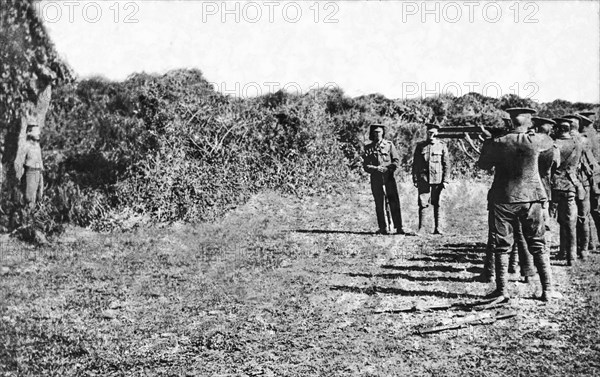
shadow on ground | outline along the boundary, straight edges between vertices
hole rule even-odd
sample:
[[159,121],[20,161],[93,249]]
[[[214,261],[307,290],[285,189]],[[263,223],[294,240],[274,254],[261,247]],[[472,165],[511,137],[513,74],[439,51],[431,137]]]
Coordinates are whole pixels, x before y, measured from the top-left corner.
[[360,231],[355,231],[337,230],[333,230],[311,229],[299,229],[297,230],[292,230],[291,232],[301,233],[314,234],[345,234],[368,235],[373,235],[377,234],[376,232]]
[[476,282],[476,275],[471,278],[466,278],[446,276],[413,276],[409,274],[397,273],[382,273],[378,274],[358,273],[345,273],[345,275],[352,277],[378,278],[387,279],[402,279],[415,282],[444,282],[442,281],[450,282],[467,283]]
[[372,295],[379,293],[406,296],[433,296],[447,298],[479,298],[480,296],[467,293],[459,293],[438,291],[416,290],[407,290],[399,288],[375,286],[363,287],[349,286],[339,285],[335,285],[330,287],[331,290]]

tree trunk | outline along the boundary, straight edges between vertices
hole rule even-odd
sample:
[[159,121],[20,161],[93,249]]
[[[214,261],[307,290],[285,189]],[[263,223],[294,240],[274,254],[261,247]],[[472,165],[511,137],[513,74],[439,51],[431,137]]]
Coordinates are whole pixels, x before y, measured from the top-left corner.
[[21,108],[21,117],[9,126],[4,143],[4,153],[2,157],[2,162],[5,166],[6,170],[6,188],[13,201],[20,200],[20,194],[19,185],[24,172],[23,166],[25,157],[24,150],[26,139],[27,126],[30,124],[37,124],[42,131],[44,126],[46,117],[49,107],[51,96],[51,86],[49,82],[38,86],[39,90],[35,101],[31,100],[24,102]]

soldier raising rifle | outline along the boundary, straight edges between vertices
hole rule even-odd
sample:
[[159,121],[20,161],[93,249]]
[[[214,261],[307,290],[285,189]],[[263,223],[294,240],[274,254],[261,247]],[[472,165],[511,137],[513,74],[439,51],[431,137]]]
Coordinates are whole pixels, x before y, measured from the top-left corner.
[[578,172],[582,157],[583,147],[570,133],[571,127],[571,120],[563,118],[556,118],[557,125],[556,129],[557,133],[557,137],[555,143],[560,152],[561,158],[560,164],[554,171],[552,175],[552,181],[553,199],[557,204],[557,209],[558,221],[560,228],[560,240],[559,257],[566,257],[568,265],[571,265],[577,249],[577,234],[576,230],[578,213],[576,201],[577,195],[581,198],[585,197],[583,185],[579,179]]
[[491,205],[492,231],[496,240],[495,249],[495,272],[496,288],[488,297],[508,297],[507,282],[508,253],[511,248],[513,240],[513,227],[517,221],[521,223],[529,251],[533,256],[534,264],[538,272],[542,286],[541,300],[546,301],[553,297],[552,280],[549,257],[545,244],[545,226],[543,216],[543,210],[547,197],[539,176],[538,161],[540,153],[553,147],[553,140],[547,136],[533,133],[527,130],[531,124],[531,116],[536,110],[525,108],[512,108],[506,110],[510,115],[513,129],[507,134],[496,139],[486,141],[483,146],[478,164],[480,168],[489,170],[495,167],[495,175],[489,195]]

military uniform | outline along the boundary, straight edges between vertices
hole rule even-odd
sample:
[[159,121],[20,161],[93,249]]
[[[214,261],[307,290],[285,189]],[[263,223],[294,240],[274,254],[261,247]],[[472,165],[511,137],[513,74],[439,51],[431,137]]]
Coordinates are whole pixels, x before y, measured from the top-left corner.
[[25,144],[23,152],[25,157],[24,160],[24,174],[22,180],[22,188],[25,204],[28,209],[33,209],[37,201],[41,200],[43,189],[43,178],[42,173],[43,169],[42,154],[39,142],[39,129],[35,126],[27,135],[29,137]]
[[[377,220],[380,233],[388,233],[388,224],[386,220],[385,200],[387,198],[393,222],[398,233],[404,233],[402,222],[401,209],[397,185],[394,174],[400,162],[399,154],[391,141],[383,139],[379,142],[373,142],[365,146],[363,157],[363,169],[370,174],[371,189],[375,202]],[[377,167],[383,167],[385,171],[380,172]]]
[[[580,121],[582,130],[581,134],[587,141],[590,146],[590,149],[596,161],[600,161],[600,136],[592,125],[593,122],[583,114],[590,114],[589,112],[584,112],[581,117]],[[591,178],[590,185],[590,214],[596,228],[599,241],[600,239],[600,181],[596,175]],[[594,249],[592,242],[592,238],[590,235],[589,240],[588,249]],[[590,231],[591,229],[591,222],[590,224]]]
[[561,157],[561,162],[555,171],[552,178],[553,199],[557,204],[557,208],[558,222],[560,226],[560,242],[559,257],[566,257],[568,265],[572,263],[577,249],[577,217],[578,211],[577,209],[576,198],[578,194],[581,198],[585,196],[584,192],[584,188],[578,176],[578,169],[581,162],[583,149],[582,144],[577,142],[571,135],[563,134],[556,139],[555,143],[560,151]]
[[[447,183],[448,174],[450,167],[448,150],[446,144],[439,139],[433,138],[418,143],[415,149],[413,158],[412,173],[413,182],[418,190],[419,224],[419,230],[423,226],[424,220],[424,209],[432,204],[434,212],[434,224],[435,228],[434,233],[440,234],[440,212],[439,210],[441,193]],[[428,124],[428,130],[434,128],[440,128],[436,125]]]
[[580,258],[584,258],[590,244],[591,226],[590,220],[591,214],[591,200],[592,190],[595,194],[599,194],[597,184],[600,179],[600,168],[596,159],[593,154],[593,147],[590,140],[579,133],[579,122],[582,117],[575,115],[568,115],[563,118],[571,121],[572,125],[572,135],[575,140],[582,145],[582,157],[580,167],[578,173],[578,177],[584,188],[582,192],[576,198],[576,203],[578,211],[577,220],[577,253]]
[[[550,137],[524,131],[520,132],[516,130],[501,137],[484,143],[478,163],[479,167],[487,170],[495,168],[494,180],[488,196],[492,205],[492,232],[495,239],[495,261],[496,289],[491,296],[507,296],[507,278],[508,254],[513,242],[513,227],[520,221],[529,251],[533,256],[534,264],[538,271],[543,291],[542,299],[547,300],[552,289],[549,257],[545,245],[545,226],[543,217],[543,206],[548,199],[539,174],[538,159],[541,152],[552,148],[553,142]],[[536,111],[529,109],[507,109],[511,117],[525,123],[526,115]],[[518,128],[523,130],[523,124]]]

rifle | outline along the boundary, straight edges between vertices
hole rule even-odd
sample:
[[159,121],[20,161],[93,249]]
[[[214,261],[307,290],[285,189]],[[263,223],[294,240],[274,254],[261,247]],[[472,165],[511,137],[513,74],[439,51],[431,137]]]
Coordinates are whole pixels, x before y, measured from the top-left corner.
[[465,135],[471,134],[475,134],[479,135],[483,133],[480,127],[470,126],[459,126],[457,127],[441,127],[437,136],[438,138],[445,139],[461,139],[465,137]]
[[510,300],[504,297],[500,297],[496,298],[486,299],[467,302],[459,302],[444,304],[422,305],[416,305],[393,309],[386,309],[374,310],[374,314],[392,313],[415,312],[423,312],[447,310],[452,311],[481,311],[503,307],[510,304]]
[[517,311],[501,311],[494,314],[490,313],[484,313],[475,315],[467,316],[463,318],[456,318],[437,322],[427,327],[417,330],[415,333],[421,335],[439,332],[447,330],[458,329],[469,326],[480,325],[489,325],[494,323],[498,320],[508,319],[517,316]]
[[385,183],[383,187],[385,202],[385,210],[387,222],[388,231],[390,231],[392,230],[391,225],[391,213],[390,208],[389,201],[386,188],[385,187]]

